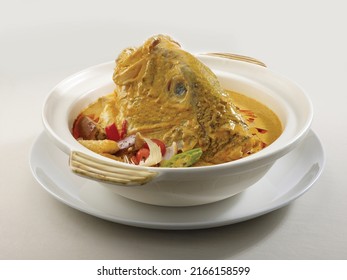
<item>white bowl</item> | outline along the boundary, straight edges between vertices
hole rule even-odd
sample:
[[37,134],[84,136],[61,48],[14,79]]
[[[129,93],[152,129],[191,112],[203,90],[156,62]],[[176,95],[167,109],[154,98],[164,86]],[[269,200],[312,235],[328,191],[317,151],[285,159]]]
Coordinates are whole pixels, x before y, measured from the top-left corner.
[[[296,147],[309,131],[313,115],[313,110],[310,100],[299,86],[287,79],[275,73],[267,68],[245,62],[202,55],[196,56],[215,72],[223,87],[246,95],[254,98],[266,105],[275,112],[282,122],[284,130],[280,137],[273,143],[264,149],[248,157],[231,162],[212,166],[183,168],[161,168],[149,167],[145,169],[159,173],[154,179],[145,185],[131,186],[125,186],[100,182],[101,185],[110,189],[120,195],[130,199],[145,203],[164,206],[188,206],[199,205],[218,201],[234,195],[246,189],[263,177],[275,161]],[[74,120],[81,110],[101,96],[111,93],[114,88],[112,77],[114,66],[114,61],[89,68],[67,78],[60,83],[51,91],[46,100],[43,109],[43,122],[46,131],[54,143],[64,152],[68,154],[72,151],[81,151],[97,158],[112,162],[113,160],[100,156],[80,145],[72,136],[71,129]]]

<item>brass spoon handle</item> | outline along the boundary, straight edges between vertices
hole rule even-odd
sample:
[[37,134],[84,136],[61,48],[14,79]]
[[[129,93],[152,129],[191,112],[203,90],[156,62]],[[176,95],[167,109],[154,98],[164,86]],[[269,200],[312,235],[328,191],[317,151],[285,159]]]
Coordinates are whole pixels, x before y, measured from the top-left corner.
[[208,53],[205,55],[215,56],[230,59],[242,61],[259,65],[265,67],[267,67],[264,63],[254,58],[246,56],[236,54],[228,53]]

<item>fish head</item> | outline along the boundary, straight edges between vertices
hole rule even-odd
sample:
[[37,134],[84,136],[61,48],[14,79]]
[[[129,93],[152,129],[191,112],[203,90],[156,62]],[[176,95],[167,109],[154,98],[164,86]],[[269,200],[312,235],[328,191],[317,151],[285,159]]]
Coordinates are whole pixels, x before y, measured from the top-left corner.
[[176,105],[183,107],[190,107],[191,95],[189,86],[190,82],[184,74],[184,64],[181,59],[182,51],[178,43],[174,41],[168,36],[159,35],[148,39],[140,48],[129,48],[124,50],[117,59],[113,79],[117,87],[116,91],[120,101],[128,102],[131,106],[134,101],[144,100],[147,102],[136,105],[150,107],[154,117],[158,115],[166,114],[170,111],[175,109]]
[[123,119],[127,119],[129,133],[140,132],[149,137],[155,137],[160,138],[169,144],[175,141],[181,144],[183,150],[187,150],[193,148],[198,141],[195,131],[200,129],[196,116],[197,112],[193,102],[195,102],[194,79],[192,67],[193,63],[196,59],[191,55],[181,49],[179,44],[167,36],[160,35],[149,38],[140,48],[129,48],[124,50],[117,59],[113,79],[116,85],[116,102],[119,107],[119,123]]
[[[235,135],[239,135],[244,140],[247,133],[247,127],[242,118],[237,112],[228,95],[221,86],[215,74],[194,56],[182,49],[179,44],[168,36],[160,35],[149,38],[140,48],[126,48],[117,58],[113,79],[116,85],[116,102],[119,113],[117,117],[120,124],[126,118],[128,125],[128,133],[134,133],[139,132],[147,137],[161,139],[168,145],[175,141],[183,152],[198,147],[203,148],[205,160],[213,162],[215,154],[221,154],[220,159],[216,160],[217,164],[225,160],[224,149],[234,149]],[[237,156],[242,152],[236,151]]]

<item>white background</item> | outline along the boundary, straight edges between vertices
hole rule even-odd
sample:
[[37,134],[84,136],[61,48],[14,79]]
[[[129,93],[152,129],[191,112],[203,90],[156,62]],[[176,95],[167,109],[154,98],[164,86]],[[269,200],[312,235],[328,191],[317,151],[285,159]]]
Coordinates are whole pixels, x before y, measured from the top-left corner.
[[[347,93],[346,78],[347,74],[346,5],[343,0],[317,1],[186,1],[156,1],[152,0],[140,1],[0,1],[0,96],[1,104],[0,171],[0,259],[347,259],[347,205],[346,160],[347,136],[346,117]],[[42,189],[31,174],[29,166],[29,151],[36,138],[43,130],[41,119],[41,110],[44,100],[50,89],[67,76],[90,66],[115,59],[121,49],[130,45],[140,45],[147,37],[159,33],[169,34],[182,43],[183,47],[191,52],[210,51],[224,51],[252,56],[264,61],[268,67],[294,80],[306,90],[312,101],[315,111],[312,127],[321,140],[325,150],[327,161],[322,175],[310,191],[290,205],[272,213],[243,223],[212,229],[188,231],[164,231],[135,228],[105,221],[73,209],[57,201]]]

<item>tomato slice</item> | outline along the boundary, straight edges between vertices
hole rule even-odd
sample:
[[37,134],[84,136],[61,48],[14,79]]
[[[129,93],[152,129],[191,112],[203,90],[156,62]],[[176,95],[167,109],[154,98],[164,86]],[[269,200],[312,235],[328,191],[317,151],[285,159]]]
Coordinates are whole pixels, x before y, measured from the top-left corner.
[[136,158],[137,164],[142,160],[146,160],[149,157],[150,153],[149,149],[145,148],[141,148],[141,150],[140,148],[136,154]]
[[[150,139],[159,146],[161,151],[162,156],[164,156],[166,152],[166,147],[164,142],[158,139]],[[143,148],[149,149],[149,147],[147,143],[146,142],[143,146]]]

